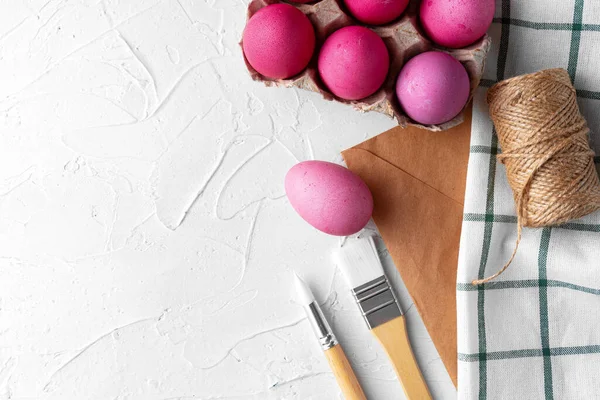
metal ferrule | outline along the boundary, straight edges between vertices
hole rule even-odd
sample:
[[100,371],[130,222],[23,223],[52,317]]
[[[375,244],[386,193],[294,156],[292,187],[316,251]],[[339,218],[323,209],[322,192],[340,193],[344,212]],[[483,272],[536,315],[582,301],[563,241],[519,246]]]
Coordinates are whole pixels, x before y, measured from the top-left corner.
[[372,329],[402,315],[402,312],[398,302],[385,275],[383,275],[352,290],[355,298],[365,320],[370,329]]
[[315,334],[319,340],[322,349],[327,350],[338,344],[338,342],[320,308],[314,300],[313,302],[305,306],[304,307],[309,321]]

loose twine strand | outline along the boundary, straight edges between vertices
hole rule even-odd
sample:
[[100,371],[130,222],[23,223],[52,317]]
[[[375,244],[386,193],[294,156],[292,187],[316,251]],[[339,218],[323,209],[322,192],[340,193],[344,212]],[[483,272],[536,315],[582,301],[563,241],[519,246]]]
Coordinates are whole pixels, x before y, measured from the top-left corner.
[[589,145],[589,128],[578,107],[575,90],[565,69],[550,69],[502,81],[490,88],[487,94],[490,115],[494,123],[502,152],[496,158],[505,165],[508,180],[513,192],[517,215],[517,238],[515,248],[507,263],[495,275],[473,281],[474,286],[485,283],[496,278],[508,268],[514,259],[521,241],[523,227],[540,227],[556,225],[584,216],[600,209],[600,184],[594,161],[594,154]]

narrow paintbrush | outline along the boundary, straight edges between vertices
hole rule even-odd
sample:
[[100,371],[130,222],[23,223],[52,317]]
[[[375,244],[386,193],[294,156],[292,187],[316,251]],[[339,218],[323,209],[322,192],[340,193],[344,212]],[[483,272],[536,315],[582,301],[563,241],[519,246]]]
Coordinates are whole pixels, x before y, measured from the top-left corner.
[[339,265],[349,285],[366,322],[373,335],[377,338],[387,353],[400,380],[407,398],[411,400],[431,399],[426,383],[415,359],[408,339],[404,316],[384,272],[372,238],[348,241],[342,248],[335,253]]
[[314,332],[318,339],[331,368],[346,400],[366,400],[364,393],[348,361],[342,348],[339,344],[312,293],[308,287],[301,278],[295,275],[295,285],[298,296],[298,300],[304,308],[308,319],[310,322]]

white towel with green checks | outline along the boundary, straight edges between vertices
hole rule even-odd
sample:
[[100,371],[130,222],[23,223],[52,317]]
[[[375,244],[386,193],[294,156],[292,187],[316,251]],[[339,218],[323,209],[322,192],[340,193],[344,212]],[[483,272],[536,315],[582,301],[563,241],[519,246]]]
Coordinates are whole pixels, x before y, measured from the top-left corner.
[[457,287],[458,321],[459,399],[600,399],[600,212],[556,228],[525,229],[516,258],[506,272],[491,283],[474,288],[470,281],[494,274],[509,258],[514,248],[517,234],[514,203],[503,165],[495,161],[499,146],[484,102],[487,87],[499,80],[543,69],[559,67],[567,69],[578,91],[579,105],[590,126],[592,147],[600,153],[600,0],[497,0],[496,17],[490,31],[493,43],[482,85],[475,98],[474,113]]

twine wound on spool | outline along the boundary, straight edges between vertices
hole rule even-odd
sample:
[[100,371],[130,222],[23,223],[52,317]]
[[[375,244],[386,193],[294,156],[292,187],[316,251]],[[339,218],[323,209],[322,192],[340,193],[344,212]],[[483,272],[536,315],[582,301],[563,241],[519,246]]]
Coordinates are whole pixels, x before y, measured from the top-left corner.
[[594,154],[589,145],[589,128],[577,105],[576,92],[565,69],[550,69],[499,82],[488,90],[487,97],[490,115],[494,123],[502,152],[496,158],[505,165],[507,177],[512,190],[516,206],[518,231],[515,249],[507,263],[495,274],[484,279],[474,280],[473,285],[489,282],[504,272],[514,260],[521,239],[523,227],[542,227],[556,225],[584,216],[600,209],[600,184],[594,161]]

